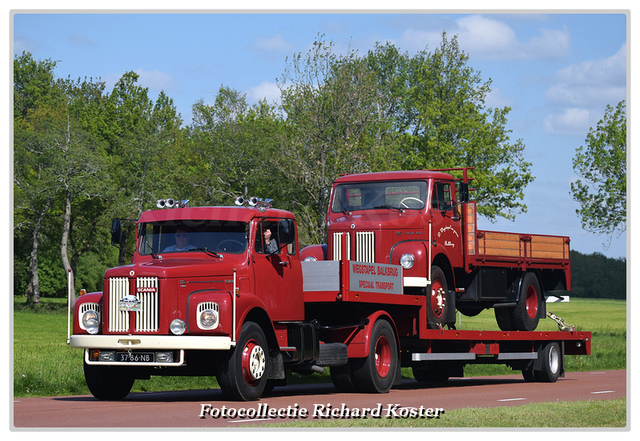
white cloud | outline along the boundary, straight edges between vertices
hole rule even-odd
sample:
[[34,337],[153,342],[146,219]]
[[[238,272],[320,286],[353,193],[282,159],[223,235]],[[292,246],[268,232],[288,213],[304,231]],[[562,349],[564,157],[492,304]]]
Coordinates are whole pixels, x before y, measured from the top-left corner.
[[149,71],[145,71],[141,68],[139,68],[135,71],[139,76],[138,82],[142,87],[146,87],[153,91],[158,91],[162,90],[166,91],[170,89],[174,84],[174,80],[172,75],[156,70]]
[[590,118],[590,111],[584,108],[569,108],[558,114],[551,114],[546,117],[543,122],[543,127],[546,132],[554,134],[559,134],[582,135],[586,134]]
[[276,83],[266,81],[255,87],[251,88],[247,90],[247,98],[250,103],[255,103],[263,99],[266,99],[268,104],[279,103],[281,96],[280,90]]
[[252,43],[249,45],[248,49],[261,53],[267,56],[280,56],[284,53],[285,54],[291,53],[294,49],[294,45],[288,42],[279,34],[272,37],[266,37],[257,39],[253,39]]
[[[446,30],[450,38],[454,35],[458,36],[461,49],[478,59],[556,59],[568,54],[570,41],[570,34],[567,29],[558,30],[540,29],[539,34],[532,37],[527,41],[519,41],[515,31],[506,23],[496,19],[478,15],[468,15],[456,20],[454,27]],[[440,45],[441,39],[441,32],[411,28],[406,30],[400,40],[401,47],[406,47],[410,50],[422,50],[427,44],[431,51]]]

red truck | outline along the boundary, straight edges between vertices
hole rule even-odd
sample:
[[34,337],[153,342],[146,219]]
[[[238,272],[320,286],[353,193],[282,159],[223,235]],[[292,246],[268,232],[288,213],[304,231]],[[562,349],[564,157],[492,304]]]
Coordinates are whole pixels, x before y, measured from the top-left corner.
[[[453,329],[455,308],[472,315],[487,307],[495,307],[502,328],[540,319],[544,310],[543,292],[558,285],[569,287],[568,239],[476,231],[474,203],[468,201],[467,169],[464,178],[456,184],[462,200],[456,203],[454,177],[441,171],[405,172],[343,176],[335,181],[328,218],[329,244],[299,249],[296,220],[291,213],[273,208],[269,200],[238,198],[233,207],[189,207],[185,202],[159,201],[161,209],[144,212],[136,223],[136,248],[131,264],[105,272],[103,291],[80,296],[73,310],[73,331],[68,340],[71,347],[84,349],[84,374],[91,393],[98,399],[117,400],[127,396],[135,380],[156,376],[215,375],[227,399],[254,400],[273,387],[285,382],[285,371],[322,372],[327,366],[337,390],[382,393],[401,382],[400,366],[410,367],[419,382],[442,381],[462,374],[464,365],[476,363],[502,363],[522,372],[527,381],[554,381],[564,373],[564,354],[590,354],[591,333],[575,331],[536,332],[532,330],[466,331]],[[538,241],[550,239],[550,256],[537,254]],[[111,240],[117,245],[122,235],[120,222],[114,221]],[[505,235],[501,254],[493,251],[494,235]],[[556,241],[561,244],[561,257],[555,256]],[[513,241],[519,254],[510,255]]]

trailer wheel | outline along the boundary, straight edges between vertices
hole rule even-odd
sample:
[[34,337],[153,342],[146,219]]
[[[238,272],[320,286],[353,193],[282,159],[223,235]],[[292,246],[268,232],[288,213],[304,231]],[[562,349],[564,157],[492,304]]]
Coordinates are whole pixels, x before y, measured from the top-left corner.
[[431,329],[438,329],[445,326],[448,314],[450,303],[448,288],[446,279],[443,271],[437,266],[433,266],[431,270],[431,284],[427,289],[427,327]]
[[93,396],[99,400],[115,401],[124,399],[129,393],[134,383],[135,378],[130,369],[124,367],[102,366],[90,365],[84,362],[84,373],[86,382],[89,389]]
[[395,333],[391,325],[385,320],[379,319],[374,325],[371,333],[369,355],[365,358],[351,360],[352,366],[352,377],[356,390],[360,392],[387,393],[393,385],[395,375],[398,361],[398,354]]
[[548,342],[540,354],[542,361],[542,369],[535,372],[536,379],[541,382],[556,382],[561,373],[562,363],[562,353],[559,344],[556,342]]
[[535,330],[539,322],[542,306],[541,302],[543,298],[540,288],[538,280],[535,274],[530,271],[524,274],[517,306],[512,311],[512,317],[514,330],[529,331]]
[[244,401],[250,401],[258,399],[265,389],[267,381],[267,370],[269,361],[267,340],[260,326],[253,322],[248,322],[243,325],[236,346],[219,361],[217,369],[217,380],[224,395],[231,400]]

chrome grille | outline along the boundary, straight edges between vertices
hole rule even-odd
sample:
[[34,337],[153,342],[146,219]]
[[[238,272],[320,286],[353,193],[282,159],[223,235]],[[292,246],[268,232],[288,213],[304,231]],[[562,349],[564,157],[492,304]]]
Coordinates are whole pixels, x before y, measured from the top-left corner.
[[[355,260],[359,262],[375,262],[375,236],[374,232],[356,232],[355,239]],[[333,235],[333,260],[341,260],[342,256],[342,238],[343,234],[347,234],[347,260],[351,259],[351,233],[334,232]]]
[[135,292],[131,292],[129,279],[125,277],[109,278],[109,313],[108,328],[110,332],[129,332],[131,327],[130,320],[131,313],[127,311],[120,311],[119,306],[119,301],[129,294],[135,295],[141,302],[141,311],[135,311],[136,332],[156,332],[159,328],[159,298],[158,279],[154,277],[141,277],[136,279],[136,288]]
[[371,263],[375,262],[375,237],[373,232],[356,232],[356,261],[361,262],[367,262]]
[[129,319],[130,315],[128,312],[119,310],[119,301],[130,293],[129,284],[129,280],[123,276],[119,278],[109,278],[109,319],[108,327],[110,332],[125,332],[129,330]]
[[158,330],[158,322],[159,318],[158,307],[158,279],[154,277],[141,277],[137,279],[136,296],[142,301],[141,311],[136,312],[136,332],[154,332]]

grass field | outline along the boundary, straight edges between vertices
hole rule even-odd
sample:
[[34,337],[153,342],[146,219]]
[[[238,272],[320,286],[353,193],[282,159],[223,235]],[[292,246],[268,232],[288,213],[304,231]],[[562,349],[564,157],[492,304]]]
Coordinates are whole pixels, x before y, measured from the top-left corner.
[[[16,298],[14,314],[13,383],[15,397],[51,396],[89,394],[82,371],[82,350],[69,348],[66,343],[67,333],[67,317],[63,300],[45,300],[44,311],[36,312],[23,308],[24,298]],[[592,356],[566,356],[566,371],[579,371],[621,369],[626,369],[626,301],[591,299],[574,299],[569,303],[548,304],[548,309],[578,329],[592,332]],[[153,377],[149,380],[136,380],[133,392],[218,388],[216,380],[210,377]],[[458,329],[498,329],[492,311],[487,310],[474,318],[463,317]],[[509,367],[497,365],[472,365],[465,368],[465,376],[514,374]],[[330,382],[327,368],[325,373],[305,376],[289,373],[287,381],[291,383],[320,382]],[[542,321],[538,330],[558,330],[555,322],[547,319]],[[412,378],[411,368],[403,368],[403,378]]]

